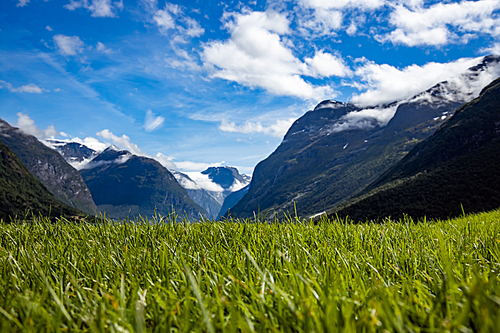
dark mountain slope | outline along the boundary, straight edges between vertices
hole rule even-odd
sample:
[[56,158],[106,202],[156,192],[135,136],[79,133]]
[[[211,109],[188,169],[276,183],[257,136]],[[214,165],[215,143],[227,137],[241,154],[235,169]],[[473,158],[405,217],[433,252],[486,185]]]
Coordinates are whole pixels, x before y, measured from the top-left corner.
[[223,204],[217,217],[218,219],[223,216],[239,202],[248,191],[249,189],[249,185],[248,185],[243,188],[237,191],[233,192],[226,197]]
[[65,216],[70,217],[83,216],[83,213],[58,201],[34,176],[30,174],[28,170],[10,148],[0,141],[0,218],[7,222],[15,216],[24,217],[27,213],[29,218],[31,213],[38,215],[40,214],[46,217],[54,217]]
[[105,150],[88,164],[86,169],[80,171],[88,185],[100,212],[104,211],[113,218],[137,217],[139,215],[151,217],[155,213],[165,216],[174,211],[181,217],[187,216],[191,219],[198,219],[200,215],[206,216],[206,212],[189,197],[185,189],[179,185],[172,174],[158,162],[152,159],[138,156],[112,146]]
[[414,217],[445,218],[462,214],[462,210],[469,213],[495,209],[500,206],[500,135],[500,79],[499,78],[483,90],[480,96],[471,102],[464,105],[457,110],[454,116],[430,137],[418,145],[405,157],[364,190],[360,197],[330,212],[342,216],[349,216],[356,220],[375,219],[389,216],[398,218],[406,214]]
[[37,140],[34,136],[25,134],[18,129],[11,126],[0,118],[0,138],[19,158],[29,171],[34,176],[54,195],[56,199],[89,214],[95,214],[97,209],[90,192],[82,177],[78,171],[68,164],[60,154]]
[[[402,158],[419,142],[427,138],[448,119],[460,105],[471,99],[477,85],[478,72],[491,68],[497,69],[500,57],[485,57],[479,65],[470,69],[456,80],[440,83],[408,100],[396,102],[386,105],[362,109],[351,104],[331,101],[322,102],[312,111],[308,112],[291,126],[280,146],[266,159],[258,164],[255,169],[249,191],[231,211],[234,216],[249,217],[256,211],[264,212],[269,211],[271,215],[285,211],[293,211],[295,202],[299,215],[304,216],[312,215],[328,209],[350,198],[376,179],[391,166]],[[369,116],[378,113],[382,109],[386,114],[395,113],[388,123]]]

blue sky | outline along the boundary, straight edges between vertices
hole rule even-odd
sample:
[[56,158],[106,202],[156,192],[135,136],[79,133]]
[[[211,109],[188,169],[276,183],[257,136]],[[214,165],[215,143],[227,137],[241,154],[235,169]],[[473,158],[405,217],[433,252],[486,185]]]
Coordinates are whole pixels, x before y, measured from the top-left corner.
[[200,171],[211,165],[232,165],[247,173],[278,146],[291,123],[324,99],[354,102],[361,105],[374,105],[408,97],[463,71],[475,63],[480,56],[500,53],[500,0],[463,1],[305,0],[275,1],[210,1],[14,0],[2,0],[0,7],[0,117],[41,139],[52,137],[85,142],[97,148],[110,143],[135,153],[155,157],[167,167],[184,171]]

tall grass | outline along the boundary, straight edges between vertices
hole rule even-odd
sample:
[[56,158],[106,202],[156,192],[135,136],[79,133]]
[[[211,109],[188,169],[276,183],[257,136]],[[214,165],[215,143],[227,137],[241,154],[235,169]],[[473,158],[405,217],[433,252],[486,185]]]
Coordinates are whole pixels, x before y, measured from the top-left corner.
[[500,326],[500,210],[451,220],[415,223],[408,219],[396,222],[354,224],[323,218],[317,225],[288,217],[279,223],[240,221],[188,223],[184,221],[174,223],[173,216],[134,223],[121,223],[103,220],[99,223],[75,223],[62,219],[56,224],[43,218],[0,225],[0,331],[63,332],[91,331],[96,332],[235,331],[340,332],[360,331],[422,332],[461,331],[491,332]]

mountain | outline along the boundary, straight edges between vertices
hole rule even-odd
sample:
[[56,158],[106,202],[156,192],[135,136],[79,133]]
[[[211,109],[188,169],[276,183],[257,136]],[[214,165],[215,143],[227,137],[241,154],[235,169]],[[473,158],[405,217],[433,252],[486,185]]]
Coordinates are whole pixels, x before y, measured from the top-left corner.
[[[74,208],[64,204],[57,200],[28,170],[21,161],[8,146],[0,141],[0,219],[8,222],[12,218],[17,217],[23,217],[27,214],[27,218],[31,217],[31,213],[48,217],[58,217],[62,215],[69,217],[82,217],[83,213]],[[4,136],[0,137],[3,141]]]
[[33,136],[24,133],[18,129],[9,125],[8,123],[0,119],[0,139],[16,154],[32,175],[34,175],[54,196],[58,200],[70,206],[92,215],[96,213],[97,208],[92,198],[90,191],[79,172],[74,168],[68,164],[60,154],[46,146]]
[[337,208],[329,213],[350,217],[355,220],[377,219],[386,217],[399,218],[406,214],[412,217],[444,218],[494,209],[500,208],[500,132],[500,78],[493,82],[482,91],[479,97],[459,108],[452,117],[448,120],[430,137],[414,147],[402,160],[393,166],[361,193],[359,197]]
[[226,198],[234,192],[239,190],[249,184],[251,178],[246,175],[240,174],[236,168],[224,166],[225,167],[210,167],[200,173],[196,172],[183,173],[175,171],[172,172],[180,184],[185,188],[192,199],[206,210],[210,218],[217,218]]
[[480,63],[452,80],[439,83],[427,90],[409,99],[373,107],[361,107],[353,104],[334,101],[324,101],[293,123],[279,147],[266,159],[256,166],[248,192],[231,210],[231,214],[238,217],[251,217],[255,211],[270,212],[270,216],[288,211],[293,212],[295,203],[299,215],[308,216],[324,211],[348,199],[379,177],[386,170],[400,160],[417,144],[431,135],[450,117],[460,105],[476,96],[484,84],[484,78],[494,75],[500,75],[499,57],[488,56],[482,59]]
[[78,170],[82,168],[89,162],[98,155],[98,152],[86,146],[86,145],[74,142],[67,142],[48,139],[47,142],[52,148],[59,152],[64,159],[71,165]]
[[210,167],[200,173],[208,176],[213,182],[221,186],[225,190],[230,190],[239,187],[243,184],[250,182],[250,177],[245,175],[240,174],[236,168],[232,167],[225,167]]
[[171,171],[174,176],[180,185],[185,188],[190,198],[196,203],[202,207],[206,211],[209,218],[212,218],[216,216],[220,210],[221,205],[218,200],[221,192],[211,191],[202,188],[186,174],[176,171]]
[[225,215],[231,209],[239,202],[248,191],[250,186],[250,184],[248,184],[248,185],[237,191],[233,192],[226,197],[222,206],[218,214],[218,219]]
[[122,219],[128,217],[133,218],[140,215],[151,217],[156,213],[164,216],[174,211],[181,217],[186,216],[190,219],[198,219],[200,215],[207,216],[205,210],[192,201],[185,189],[180,186],[173,175],[157,161],[149,158],[134,155],[125,150],[121,150],[114,146],[110,146],[88,163],[80,172],[85,180],[100,211],[114,218]]

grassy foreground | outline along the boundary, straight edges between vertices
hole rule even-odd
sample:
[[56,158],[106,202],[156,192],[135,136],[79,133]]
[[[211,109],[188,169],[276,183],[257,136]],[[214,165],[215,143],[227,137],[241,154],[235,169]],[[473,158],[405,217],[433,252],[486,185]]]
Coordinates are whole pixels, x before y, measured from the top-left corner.
[[231,222],[169,223],[172,217],[148,223],[127,224],[111,223],[77,225],[64,220],[54,225],[48,222],[0,224],[0,331],[66,332],[91,331],[123,332],[252,331],[325,332],[355,331],[426,332],[461,331],[492,332],[500,326],[500,210],[446,221],[415,223],[408,221],[356,225],[324,219],[316,225],[287,218],[281,223],[241,223]]

